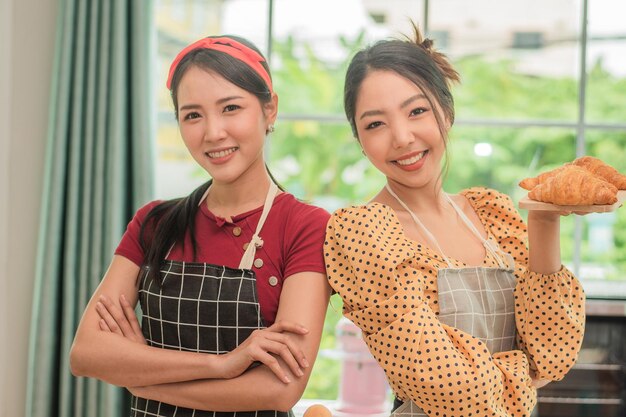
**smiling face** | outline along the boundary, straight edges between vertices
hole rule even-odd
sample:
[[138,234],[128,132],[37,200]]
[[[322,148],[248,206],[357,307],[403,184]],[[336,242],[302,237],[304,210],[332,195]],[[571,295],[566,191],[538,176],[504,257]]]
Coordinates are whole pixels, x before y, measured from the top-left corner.
[[437,187],[440,176],[442,158],[445,152],[445,144],[435,114],[439,109],[433,108],[422,90],[412,82],[392,71],[377,70],[368,74],[360,86],[355,107],[355,123],[360,143],[366,155],[377,169],[381,171],[389,180],[410,188]]
[[230,184],[244,177],[253,177],[265,171],[263,153],[265,133],[269,125],[274,123],[277,112],[277,99],[275,95],[269,103],[262,105],[257,97],[215,73],[193,66],[184,73],[177,90],[178,102],[178,121],[182,138],[191,155],[211,176],[216,184]]

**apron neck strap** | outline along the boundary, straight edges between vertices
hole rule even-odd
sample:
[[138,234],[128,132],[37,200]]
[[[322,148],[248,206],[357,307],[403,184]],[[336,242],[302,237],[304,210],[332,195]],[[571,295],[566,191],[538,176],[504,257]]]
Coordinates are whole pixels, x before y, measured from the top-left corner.
[[474,225],[460,208],[450,197],[447,193],[443,193],[445,197],[449,203],[455,210],[459,216],[466,225],[472,232],[483,244],[486,249],[497,261],[500,267],[504,269],[511,267],[507,263],[498,252],[500,252],[499,246],[489,239],[485,239]]
[[[275,198],[279,190],[277,185],[271,180],[270,185],[264,204],[262,213],[255,232],[243,255],[239,265],[239,269],[251,269],[253,264],[254,258],[256,254],[256,249],[263,246],[263,241],[259,235],[260,232],[266,220]],[[199,205],[201,205],[208,195],[210,188],[209,186],[201,198]],[[173,247],[173,246],[169,250],[166,259]]]
[[398,202],[410,215],[414,221],[422,231],[430,242],[436,247],[439,252],[446,262],[449,268],[454,268],[451,262],[442,250],[438,243],[437,239],[434,236],[424,225],[408,206],[403,202],[400,198],[391,188],[388,183],[385,186],[387,190]]
[[239,269],[251,269],[253,264],[254,258],[256,254],[256,249],[263,246],[263,241],[259,235],[266,220],[273,203],[274,199],[278,192],[278,186],[272,181],[269,188],[265,201],[262,213],[253,236],[244,253],[239,265]]
[[[481,241],[487,252],[491,253],[498,263],[500,268],[510,268],[510,265],[497,253],[501,250],[493,241],[483,238],[483,237],[472,222],[467,217],[454,201],[450,197],[447,193],[443,193],[445,199],[453,208],[465,224],[476,237]],[[431,233],[407,205],[396,194],[387,183],[385,186],[387,190],[411,216],[414,221],[439,252],[446,262],[449,268],[453,267],[451,262],[442,250],[433,234]]]

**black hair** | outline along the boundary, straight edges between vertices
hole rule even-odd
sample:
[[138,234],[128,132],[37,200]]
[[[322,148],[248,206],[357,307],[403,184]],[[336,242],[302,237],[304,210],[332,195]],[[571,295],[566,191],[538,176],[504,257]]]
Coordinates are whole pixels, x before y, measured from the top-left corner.
[[[191,239],[194,262],[197,257],[197,243],[195,233],[195,219],[202,197],[211,184],[211,179],[197,188],[188,196],[163,202],[154,207],[147,215],[140,229],[140,242],[144,255],[143,274],[161,284],[160,268],[170,248],[176,244],[184,244],[185,236],[188,231]],[[262,105],[271,101],[272,93],[269,87],[260,75],[245,63],[221,51],[199,48],[192,51],[185,55],[177,66],[173,75],[170,90],[176,117],[178,121],[178,87],[183,76],[189,68],[195,67],[218,74],[230,82],[256,96]],[[226,36],[242,44],[262,55],[256,46],[247,40],[237,36]],[[261,63],[271,78],[270,69],[265,61]],[[269,170],[267,171],[272,181],[276,182]]]
[[[372,45],[361,50],[352,58],[345,77],[344,92],[344,109],[355,138],[358,138],[355,117],[357,99],[361,85],[368,74],[373,71],[391,71],[411,81],[423,91],[433,109],[440,108],[451,126],[454,120],[454,101],[450,89],[450,84],[459,80],[459,76],[443,54],[432,49],[432,40],[423,38],[418,28],[414,25],[414,39],[408,37],[404,40],[392,39],[379,41]],[[434,111],[439,128],[443,138],[447,141],[445,124],[438,111]]]
[[[189,67],[196,67],[211,72],[215,72],[233,84],[249,92],[257,97],[261,104],[267,104],[271,99],[271,92],[268,86],[261,76],[246,63],[223,52],[210,49],[199,48],[189,52],[179,63],[172,77],[170,91],[174,107],[175,114],[178,119],[178,93],[177,88],[183,76]],[[257,52],[261,56],[263,56],[256,46],[249,41],[240,37],[228,35],[224,37],[234,40]],[[264,60],[261,64],[264,68],[271,79],[271,73],[266,61]]]

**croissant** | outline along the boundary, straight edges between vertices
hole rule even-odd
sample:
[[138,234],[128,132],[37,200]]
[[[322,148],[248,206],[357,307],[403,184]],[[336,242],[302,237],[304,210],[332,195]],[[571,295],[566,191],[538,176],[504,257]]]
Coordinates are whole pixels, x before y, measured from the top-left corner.
[[585,169],[575,165],[566,165],[554,175],[550,177],[544,182],[539,184],[530,191],[528,197],[534,200],[560,205],[582,205],[605,204],[614,204],[617,200],[617,189],[609,183],[595,176]]
[[621,190],[626,190],[626,176],[619,173],[616,169],[600,160],[600,159],[589,156],[584,156],[573,161],[572,164],[582,167],[586,169],[594,174],[603,178]]
[[552,170],[540,174],[536,177],[531,177],[523,179],[519,184],[519,186],[527,190],[531,190],[540,183],[544,183],[547,179],[552,177],[556,175],[561,171],[566,168],[567,165],[563,165]]

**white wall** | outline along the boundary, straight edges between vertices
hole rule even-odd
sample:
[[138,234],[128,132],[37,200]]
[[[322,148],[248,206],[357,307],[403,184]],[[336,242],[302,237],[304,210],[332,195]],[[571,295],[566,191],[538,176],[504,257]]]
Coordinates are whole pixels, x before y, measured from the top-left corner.
[[58,0],[0,0],[0,360],[0,416],[24,416],[27,355],[34,269],[34,256],[37,244],[50,85],[56,27]]

